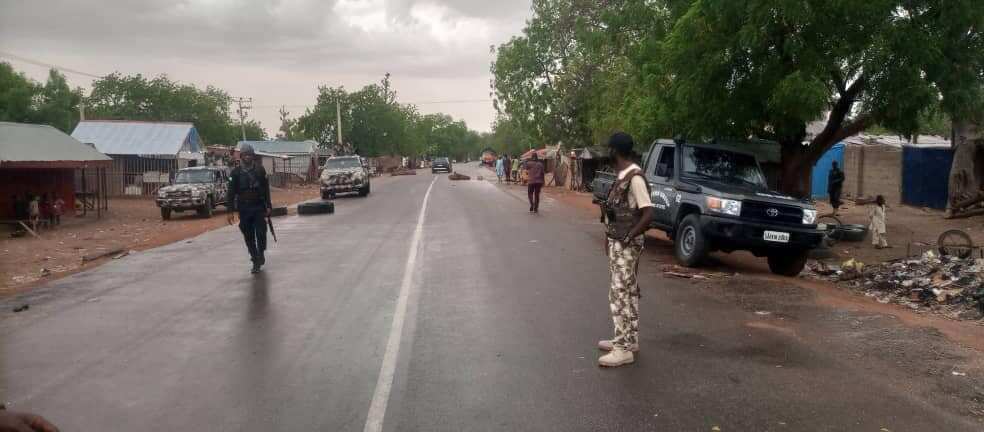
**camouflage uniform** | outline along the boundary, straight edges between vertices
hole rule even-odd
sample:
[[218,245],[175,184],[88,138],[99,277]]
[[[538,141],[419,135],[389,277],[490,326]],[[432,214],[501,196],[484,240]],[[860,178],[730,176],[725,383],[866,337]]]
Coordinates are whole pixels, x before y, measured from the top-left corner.
[[608,251],[611,280],[609,295],[610,309],[614,322],[615,336],[611,343],[617,348],[627,350],[631,347],[638,345],[639,315],[639,304],[640,292],[637,280],[637,272],[639,260],[644,246],[644,236],[641,235],[627,242],[608,238]]

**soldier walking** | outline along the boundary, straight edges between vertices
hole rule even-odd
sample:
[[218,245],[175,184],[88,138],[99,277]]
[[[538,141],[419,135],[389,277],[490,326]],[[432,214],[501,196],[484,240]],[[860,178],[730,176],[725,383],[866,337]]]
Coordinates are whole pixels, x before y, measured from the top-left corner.
[[617,179],[609,191],[608,197],[602,207],[607,239],[606,250],[609,260],[611,279],[609,303],[614,325],[614,338],[598,342],[599,349],[609,352],[599,358],[599,366],[614,367],[634,363],[634,353],[639,350],[638,334],[639,326],[639,302],[640,294],[637,278],[638,263],[644,246],[644,234],[653,216],[653,208],[646,180],[640,167],[633,162],[633,140],[629,134],[616,133],[609,139],[609,150],[616,167]]
[[243,234],[252,262],[251,273],[258,273],[265,262],[264,252],[266,248],[267,219],[271,214],[272,208],[269,185],[266,173],[263,167],[255,161],[255,153],[253,147],[244,143],[240,149],[240,157],[241,163],[231,172],[228,190],[228,200],[230,204],[228,220],[231,225],[235,220],[235,211],[239,212],[240,221],[239,228]]

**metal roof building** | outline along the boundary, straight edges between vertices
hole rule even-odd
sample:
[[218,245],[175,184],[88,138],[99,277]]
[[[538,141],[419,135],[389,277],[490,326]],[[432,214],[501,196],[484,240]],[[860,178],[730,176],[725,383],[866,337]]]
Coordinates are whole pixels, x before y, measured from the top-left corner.
[[59,198],[64,201],[66,209],[74,209],[76,198],[83,202],[83,212],[94,210],[100,213],[109,206],[105,198],[106,172],[113,162],[111,158],[53,127],[46,125],[0,122],[0,220],[23,220],[27,218],[24,211],[28,196],[42,197],[43,201],[52,202]]
[[129,155],[160,158],[177,157],[181,154],[195,154],[201,151],[200,139],[193,123],[124,121],[106,120],[86,120],[79,123],[71,135],[81,142],[94,144],[99,151],[109,155]]
[[90,146],[84,144],[55,128],[51,126],[45,125],[0,122],[0,168],[82,168],[88,166],[108,166],[112,160],[108,157]]
[[312,140],[302,141],[292,141],[270,140],[268,141],[241,141],[236,145],[237,152],[244,144],[249,144],[255,151],[257,155],[262,157],[263,163],[269,174],[273,174],[272,184],[279,186],[289,183],[289,175],[307,182],[317,176],[317,151],[318,143]]
[[285,141],[272,140],[268,141],[240,141],[237,145],[238,150],[245,144],[251,145],[255,151],[271,154],[307,155],[311,154],[316,150],[318,143],[312,140],[302,141]]
[[204,164],[204,154],[197,131],[192,123],[101,120],[88,120],[79,122],[71,136],[84,143],[91,143],[98,150],[112,157],[113,165],[109,172],[109,193],[113,195],[153,195],[160,187],[169,183],[171,178],[176,171],[182,168]]

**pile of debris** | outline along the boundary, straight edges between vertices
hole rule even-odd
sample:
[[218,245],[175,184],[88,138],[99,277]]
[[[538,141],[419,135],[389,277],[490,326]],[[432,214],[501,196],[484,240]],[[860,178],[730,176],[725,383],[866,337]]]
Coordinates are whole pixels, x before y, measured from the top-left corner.
[[456,172],[453,172],[453,173],[449,175],[449,179],[452,180],[470,180],[471,178],[472,177],[466,175],[460,174]]
[[396,169],[391,172],[391,176],[410,175],[417,175],[416,170],[412,169],[404,168],[401,167]]
[[862,291],[868,296],[876,298],[881,303],[896,303],[917,310],[927,310],[958,319],[979,319],[984,317],[984,259],[962,258],[951,256],[941,256],[931,249],[920,257],[889,261],[881,264],[867,265],[853,259],[847,261],[838,266],[830,266],[822,262],[815,262],[810,269],[817,277],[824,278],[856,290]]

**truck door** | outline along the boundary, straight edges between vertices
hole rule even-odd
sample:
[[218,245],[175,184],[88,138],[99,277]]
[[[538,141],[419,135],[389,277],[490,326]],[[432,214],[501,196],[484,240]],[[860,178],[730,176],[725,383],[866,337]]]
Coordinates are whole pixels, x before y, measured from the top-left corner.
[[647,176],[650,180],[651,198],[654,204],[655,218],[654,222],[661,227],[668,228],[673,226],[673,217],[680,202],[680,196],[673,185],[675,154],[675,147],[671,145],[660,145],[651,152],[649,161],[647,165]]

